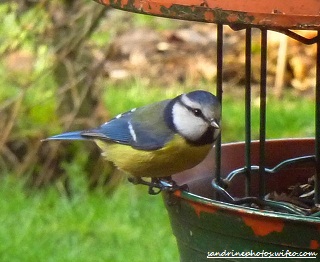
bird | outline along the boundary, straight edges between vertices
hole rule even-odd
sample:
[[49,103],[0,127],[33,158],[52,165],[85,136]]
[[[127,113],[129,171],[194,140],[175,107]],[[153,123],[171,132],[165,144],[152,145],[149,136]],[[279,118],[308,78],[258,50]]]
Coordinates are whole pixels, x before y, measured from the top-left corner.
[[[172,188],[176,189],[176,184],[171,179],[172,175],[194,167],[204,160],[220,133],[221,105],[217,97],[208,91],[197,90],[181,94],[172,99],[165,100],[131,110],[118,115],[96,128],[87,130],[67,132],[49,137],[44,141],[57,140],[92,140],[100,147],[103,156],[110,161],[119,169],[130,175],[129,181],[135,184],[144,184],[149,186],[149,194],[156,193],[152,188],[165,189]],[[150,183],[142,178],[152,178]]]

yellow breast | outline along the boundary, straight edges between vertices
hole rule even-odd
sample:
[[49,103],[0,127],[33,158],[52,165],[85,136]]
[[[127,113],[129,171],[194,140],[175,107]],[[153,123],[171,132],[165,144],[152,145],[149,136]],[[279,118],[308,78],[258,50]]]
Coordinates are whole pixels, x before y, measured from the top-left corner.
[[179,135],[175,135],[174,139],[172,140],[164,147],[160,149],[152,151],[148,151],[138,150],[128,146],[115,143],[96,140],[95,141],[102,150],[107,160],[111,161],[120,169],[134,176],[141,177],[164,177],[192,168],[201,162],[209,152],[213,145],[212,144],[200,146],[195,146],[188,143]]

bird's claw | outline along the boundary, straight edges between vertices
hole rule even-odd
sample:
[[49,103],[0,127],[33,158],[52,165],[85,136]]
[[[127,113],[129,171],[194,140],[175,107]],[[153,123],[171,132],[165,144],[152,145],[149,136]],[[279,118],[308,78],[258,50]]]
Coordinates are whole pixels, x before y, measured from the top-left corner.
[[137,184],[147,185],[149,187],[148,192],[151,195],[156,195],[163,191],[169,192],[173,192],[177,190],[187,190],[188,192],[188,187],[186,184],[181,186],[177,185],[175,181],[174,181],[170,178],[152,178],[150,182],[146,181],[139,177],[130,177],[129,176],[128,181],[136,185]]

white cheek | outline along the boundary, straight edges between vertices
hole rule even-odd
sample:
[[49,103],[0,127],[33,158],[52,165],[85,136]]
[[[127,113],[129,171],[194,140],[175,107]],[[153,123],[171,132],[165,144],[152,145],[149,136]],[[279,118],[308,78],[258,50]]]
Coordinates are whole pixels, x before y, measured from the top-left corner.
[[173,122],[179,134],[188,139],[188,140],[195,141],[201,138],[202,135],[207,131],[208,125],[204,120],[200,118],[193,115],[188,109],[184,107],[179,104],[175,104],[173,107]]

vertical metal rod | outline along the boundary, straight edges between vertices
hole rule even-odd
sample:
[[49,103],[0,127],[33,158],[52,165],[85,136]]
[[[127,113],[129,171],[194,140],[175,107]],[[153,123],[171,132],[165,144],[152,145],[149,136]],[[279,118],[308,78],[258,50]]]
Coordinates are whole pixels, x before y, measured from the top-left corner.
[[[222,83],[223,63],[223,25],[218,23],[217,28],[217,73],[216,90],[216,94],[222,106],[222,91],[223,93],[222,87]],[[215,174],[216,180],[218,184],[221,182],[221,135],[218,136],[215,146],[216,148],[216,155],[215,159],[216,167]]]
[[246,184],[245,193],[248,197],[251,193],[251,35],[252,31],[251,28],[246,28],[245,61],[245,115],[245,155],[246,177]]
[[265,195],[265,152],[266,130],[266,88],[267,66],[267,30],[262,28],[261,33],[261,61],[260,84],[260,132],[259,141],[260,139],[259,148],[259,156],[260,154],[259,163],[259,198],[263,198]]
[[317,49],[316,70],[316,81],[315,100],[315,143],[316,165],[315,186],[315,203],[318,204],[320,203],[320,29],[317,36],[318,40],[316,44],[317,45]]

